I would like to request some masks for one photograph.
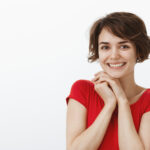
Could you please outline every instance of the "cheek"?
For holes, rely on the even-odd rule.
[[[122,53],[122,58],[123,56],[126,60],[135,62],[136,60],[136,55],[134,51],[132,51],[128,52]]]
[[[137,61],[136,60],[136,55],[132,53],[132,54],[129,55],[128,58],[130,60],[133,62]]]
[[[100,62],[104,62],[107,57],[107,55],[103,53],[99,53],[99,60]]]
[[[99,58],[99,63],[102,68],[103,68],[103,67],[105,64],[105,58],[101,56]]]

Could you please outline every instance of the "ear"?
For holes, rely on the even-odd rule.
[[[137,54],[136,63],[141,61],[141,59],[139,53],[137,51]]]
[[[136,62],[140,62],[141,60],[141,58],[139,57],[137,57]]]

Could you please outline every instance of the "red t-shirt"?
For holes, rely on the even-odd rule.
[[[66,101],[68,105],[68,101],[70,97],[71,98],[77,101],[83,105],[87,110],[87,123],[86,128],[88,128],[94,121],[98,115],[101,111],[104,105],[104,101],[103,100],[97,93],[94,89],[94,85],[91,81],[87,80],[77,80],[77,81],[73,83],[70,93],[68,97],[66,97]],[[104,137],[102,142],[99,148],[99,150],[119,150],[118,139],[118,110],[117,107],[112,115],[111,119]],[[130,105],[131,110],[134,123],[135,127],[137,131],[138,132],[142,115],[146,112],[150,111],[150,89],[146,89],[140,97],[136,102]]]

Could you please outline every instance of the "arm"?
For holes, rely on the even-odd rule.
[[[98,72],[95,78],[99,78],[97,77],[102,74],[104,76],[102,77],[101,78],[101,82],[104,81],[108,83],[113,90],[117,99],[118,104],[119,108],[118,120],[119,144],[120,150],[150,150],[150,112],[144,114],[140,125],[139,136],[135,128],[131,113],[130,106],[127,99],[125,94],[120,83],[118,79],[115,79],[111,77],[107,74],[103,72]]]
[[[150,112],[146,112],[142,117],[140,125],[139,134],[142,141],[144,145],[145,149],[146,150],[150,150]]]
[[[121,85],[119,80],[115,78],[110,77],[107,73],[103,72],[99,72],[96,77],[97,79],[100,74],[101,76],[100,81],[102,82],[106,82],[109,84],[113,91],[117,99],[118,107],[119,111],[118,118],[118,130],[119,146],[120,150],[144,150],[144,146],[137,132],[136,131],[132,117],[131,110],[130,111],[130,106],[126,97],[126,95]]]
[[[103,108],[103,109],[97,117],[96,119],[90,127],[86,129],[86,117],[87,111],[86,113],[86,108],[79,103],[73,99],[71,100],[69,100],[67,112],[67,150],[94,150],[98,149],[102,141],[104,136],[113,112],[114,108],[113,109],[111,105],[105,105]]]
[[[122,100],[121,102],[120,100],[119,106],[118,123],[118,130],[119,146],[120,150],[144,150],[144,146],[135,128],[131,113],[130,106],[127,100]]]

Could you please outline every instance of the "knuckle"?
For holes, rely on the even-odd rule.
[[[95,83],[94,87],[95,91],[97,89],[97,85]]]
[[[100,72],[100,71],[94,74],[96,77]]]
[[[112,83],[115,84],[117,82],[114,80],[112,80]]]
[[[101,84],[96,84],[94,87],[95,90],[97,90],[101,88]]]

